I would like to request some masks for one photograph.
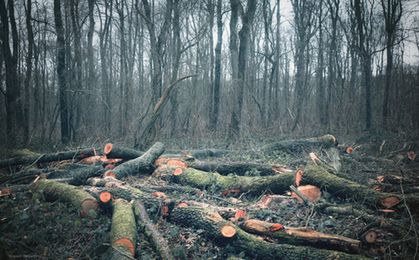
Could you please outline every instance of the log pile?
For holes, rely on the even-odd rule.
[[[18,172],[0,177],[0,198],[27,189],[39,195],[46,201],[59,201],[67,204],[79,212],[81,217],[94,218],[99,214],[110,215],[112,222],[109,237],[109,249],[106,254],[106,259],[132,259],[138,256],[139,250],[137,242],[140,236],[149,240],[158,256],[163,259],[175,259],[170,243],[156,224],[159,219],[177,225],[199,231],[203,238],[214,242],[219,247],[229,246],[237,254],[243,253],[248,258],[295,259],[362,259],[374,255],[371,250],[383,247],[383,239],[378,239],[382,229],[407,237],[411,231],[405,229],[400,218],[407,211],[415,217],[419,193],[388,193],[373,188],[367,183],[359,183],[344,177],[334,166],[341,156],[352,156],[346,149],[336,150],[337,141],[334,136],[326,135],[321,137],[287,141],[263,146],[259,153],[273,154],[277,152],[295,154],[304,159],[306,164],[294,169],[282,163],[271,164],[260,161],[255,162],[224,160],[219,156],[228,156],[232,151],[214,149],[165,152],[164,144],[158,142],[144,152],[108,143],[104,147],[103,152],[96,149],[89,149],[0,160],[0,168],[10,169],[19,165],[30,165],[31,167]],[[305,226],[293,226],[285,223],[292,223],[293,219],[281,219],[283,223],[276,221],[269,215],[276,210],[294,210],[302,207],[313,214],[328,216],[352,216],[366,225],[358,228],[360,234],[348,236],[323,232],[307,227],[308,219]],[[314,150],[335,149],[337,156],[331,161],[315,154]],[[394,219],[389,217],[390,212],[397,212],[400,216]],[[386,180],[395,182],[395,177],[391,175]],[[62,164],[52,164],[56,161],[68,161]]]

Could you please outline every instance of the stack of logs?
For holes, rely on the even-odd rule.
[[[26,179],[30,181],[29,188],[36,192],[42,193],[47,200],[59,200],[72,205],[79,209],[80,217],[94,217],[100,213],[112,213],[112,218],[110,259],[132,259],[136,252],[137,226],[142,226],[152,241],[158,254],[164,259],[173,259],[168,244],[155,228],[145,209],[158,208],[161,216],[171,222],[184,226],[204,230],[204,235],[221,244],[230,244],[239,252],[244,252],[249,256],[255,258],[295,259],[308,258],[347,259],[364,258],[361,248],[366,244],[374,242],[374,233],[366,231],[359,239],[317,232],[308,228],[286,227],[279,223],[271,223],[246,217],[246,211],[257,210],[268,205],[272,195],[265,195],[261,204],[245,210],[233,207],[225,207],[193,201],[181,201],[174,198],[170,198],[156,187],[147,186],[141,187],[130,185],[123,180],[129,176],[142,176],[149,175],[171,183],[180,184],[166,187],[199,194],[208,189],[219,192],[226,196],[246,193],[250,195],[259,196],[269,191],[275,194],[282,194],[292,190],[295,197],[319,211],[357,214],[371,222],[379,221],[378,217],[366,213],[349,206],[342,207],[327,203],[316,203],[321,191],[326,191],[336,197],[361,201],[367,206],[373,208],[391,209],[405,202],[414,209],[418,201],[416,195],[401,195],[378,191],[336,175],[332,167],[313,155],[304,167],[295,171],[281,165],[272,165],[243,162],[221,162],[201,161],[196,158],[224,156],[230,151],[213,149],[164,154],[164,144],[157,142],[145,152],[125,148],[110,144],[106,144],[103,150],[89,149],[0,160],[0,168],[12,168],[16,165],[40,165],[55,161],[71,160],[72,164],[66,164],[50,169],[26,170],[0,180],[2,187],[0,196],[22,189],[22,185],[13,185]],[[334,148],[338,144],[334,136],[327,135],[321,137],[281,142],[263,147],[260,152],[271,153],[278,150],[300,152],[314,148]],[[250,170],[256,170],[261,175],[256,177],[244,176]]]

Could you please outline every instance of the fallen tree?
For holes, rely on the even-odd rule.
[[[139,157],[119,165],[113,169],[106,172],[105,175],[110,176],[114,176],[119,179],[123,178],[129,175],[138,174],[143,174],[152,173],[154,170],[153,162],[164,152],[164,146],[161,142],[157,142],[146,152]]]
[[[312,138],[292,140],[287,140],[269,144],[264,145],[261,149],[262,152],[270,154],[276,152],[281,151],[289,153],[299,153],[310,150],[315,148],[320,149],[328,148],[337,146],[338,143],[336,138],[332,135],[325,135],[321,136]]]
[[[9,166],[29,164],[44,163],[55,161],[70,160],[77,161],[84,158],[91,156],[97,155],[98,151],[94,148],[89,148],[85,149],[76,150],[61,152],[44,154],[28,156],[24,156],[12,158],[8,159],[0,160],[0,168],[9,167]]]
[[[215,211],[198,207],[185,207],[175,207],[170,216],[170,220],[185,226],[205,230],[204,234],[209,238],[218,241],[223,244],[230,244],[233,248],[239,252],[243,251],[250,256],[260,259],[268,258],[279,259],[300,259],[304,258],[317,259],[354,259],[354,257],[358,259],[367,259],[359,255],[353,255],[337,251],[321,249],[317,249],[307,246],[296,246],[285,244],[280,244],[270,243],[262,240],[258,237],[245,232],[231,222],[225,220]]]
[[[43,195],[46,200],[59,200],[68,203],[78,209],[80,213],[80,216],[84,217],[88,216],[91,217],[95,217],[99,207],[97,200],[93,197],[87,192],[80,188],[70,185],[56,182],[52,180],[43,179],[39,179],[30,186],[34,191],[38,192]]]
[[[112,228],[111,226],[110,240],[112,246],[110,259],[132,259],[135,254],[136,240],[137,232],[134,214],[133,211],[132,204],[122,199],[116,199],[113,203]]]

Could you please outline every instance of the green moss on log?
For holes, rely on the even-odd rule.
[[[136,237],[136,233],[137,233],[134,214],[132,204],[122,199],[118,199],[113,202],[113,209],[112,224],[110,236],[112,248],[113,248],[112,259],[120,259],[127,255],[132,257],[135,253]]]
[[[238,252],[244,251],[248,255],[257,259],[367,259],[359,255],[353,255],[341,252],[302,246],[296,246],[284,244],[276,244],[267,242],[254,235],[247,233],[232,223],[223,219],[217,212],[199,207],[191,207],[176,207],[171,214],[170,220],[179,224],[197,229],[202,229],[204,234],[210,239],[214,239],[224,245],[228,243]],[[226,225],[230,225],[235,228],[237,232],[233,238],[223,238],[219,230]]]
[[[33,185],[33,189],[43,194],[46,200],[59,200],[68,203],[72,205],[79,210],[82,217],[87,216],[95,217],[98,209],[98,203],[96,199],[87,192],[80,188],[74,186],[45,179],[40,179]]]

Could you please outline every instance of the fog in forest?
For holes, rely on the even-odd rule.
[[[419,127],[419,76],[418,62],[419,40],[419,6],[416,1],[388,0],[326,0],[314,1],[246,0],[202,0],[196,1],[174,0],[79,0],[59,1],[28,0],[22,1],[0,0],[1,28],[0,75],[0,143],[10,147],[49,144],[86,144],[112,139],[143,149],[156,140],[168,140],[176,146],[210,144],[214,141],[226,144],[250,140],[258,141],[272,138],[308,136],[326,133],[341,135],[355,135],[367,132],[389,132],[417,135]]]

